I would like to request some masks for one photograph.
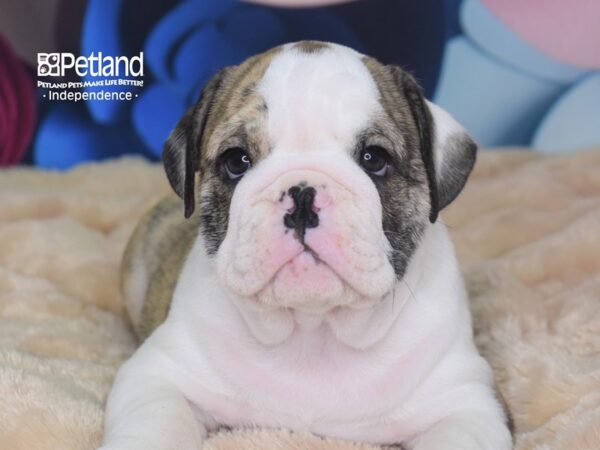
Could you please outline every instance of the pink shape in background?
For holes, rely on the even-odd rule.
[[[35,92],[35,86],[25,67],[6,40],[0,34],[0,166],[14,165],[21,161],[26,151],[34,130],[36,113]]]
[[[527,43],[555,59],[583,68],[600,69],[600,0],[482,0],[485,5],[505,24]]]

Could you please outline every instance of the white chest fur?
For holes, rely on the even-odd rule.
[[[172,364],[160,369],[181,389],[185,396],[218,423],[233,425],[254,424],[302,429],[350,438],[379,441],[383,438],[395,442],[419,432],[430,424],[437,416],[419,414],[418,405],[423,403],[414,396],[436,396],[436,386],[429,386],[428,379],[436,374],[434,367],[441,366],[446,356],[470,346],[470,339],[463,339],[466,330],[470,330],[470,322],[462,283],[456,268],[452,247],[442,224],[431,225],[405,277],[392,296],[370,312],[375,327],[384,328],[380,340],[367,349],[358,350],[338,342],[326,317],[316,328],[296,324],[293,333],[285,343],[274,347],[266,347],[257,342],[248,330],[245,317],[215,283],[216,278],[200,244],[193,249],[181,275],[168,320],[144,345],[167,355]],[[436,273],[436,283],[428,283],[428,273]]]

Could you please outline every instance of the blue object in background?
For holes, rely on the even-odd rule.
[[[153,155],[159,158],[162,148],[163,142],[179,119],[183,116],[187,107],[184,97],[176,95],[164,85],[157,83],[147,88],[134,104],[133,111],[133,122],[136,132]]]
[[[131,102],[96,101],[87,103],[88,112],[72,103],[47,105],[47,115],[42,121],[34,147],[34,161],[42,167],[67,168],[86,159],[101,159],[125,153],[136,153],[159,158],[164,141],[186,109],[196,101],[204,84],[223,66],[239,63],[250,56],[282,43],[308,39],[338,42],[374,56],[386,63],[400,64],[415,74],[430,96],[436,84],[449,24],[456,25],[458,0],[448,0],[444,5],[437,0],[402,2],[394,0],[364,0],[322,8],[273,8],[239,2],[235,0],[89,0],[82,31],[82,55],[102,51],[105,55],[133,56],[144,50],[146,69],[143,89],[131,88],[138,96]],[[114,142],[120,134],[123,141]]]
[[[83,24],[81,50],[83,55],[98,54],[105,56],[120,56],[125,55],[124,48],[118,27],[123,5],[123,0],[90,0],[88,5]],[[95,100],[86,102],[88,108],[93,119],[101,124],[115,123],[120,119],[124,119],[128,106],[126,102],[117,100]],[[86,87],[85,91],[92,92],[104,91],[111,92],[135,92],[135,88],[126,86],[101,87]],[[98,78],[88,75],[83,77],[81,81],[88,81],[92,82]],[[129,78],[123,75],[119,77],[101,77],[107,79]]]
[[[173,62],[175,55],[190,39],[191,35],[200,36],[200,53],[194,56],[188,63],[195,66],[196,74],[202,69],[196,66],[209,64],[212,60],[223,58],[222,53],[227,58],[228,48],[223,48],[222,36],[217,29],[217,25],[227,13],[233,9],[235,2],[228,0],[219,1],[213,0],[189,0],[179,4],[162,17],[153,29],[149,33],[143,44],[147,65],[158,82],[168,84],[170,88],[176,90],[180,89],[175,76]]]
[[[600,75],[596,72],[562,63],[544,54],[527,44],[491,13],[482,0],[464,0],[460,10],[460,21],[465,34],[454,38],[448,42],[439,83],[434,100],[459,120],[484,147],[507,146],[530,146],[539,151],[553,153],[574,151],[600,144],[600,84],[594,81]]]
[[[75,106],[64,103],[52,108],[38,130],[34,145],[34,158],[37,165],[48,168],[67,168],[88,161],[116,157],[123,154],[143,154],[143,147],[132,127],[126,121],[115,126],[98,125],[87,118],[84,105]]]
[[[441,106],[447,110],[462,124],[466,127],[480,145],[487,147],[506,145],[528,145],[540,119],[560,93],[565,89],[565,85],[554,81],[531,76],[508,65],[483,52],[465,37],[459,36],[452,39],[447,46],[445,59],[435,100]]]
[[[532,140],[533,147],[548,153],[560,153],[597,146],[600,142],[600,73],[596,73],[587,77],[571,87],[550,109],[539,126]]]

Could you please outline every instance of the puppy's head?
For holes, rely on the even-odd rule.
[[[279,47],[250,59],[239,66],[223,69],[207,86],[197,104],[188,111],[165,144],[164,163],[171,186],[184,199],[186,216],[200,214],[201,235],[208,253],[215,258],[221,282],[237,296],[265,308],[291,308],[312,313],[325,312],[338,307],[366,308],[377,303],[389,293],[397,280],[402,277],[426,227],[437,220],[439,212],[459,194],[474,164],[476,147],[463,128],[442,109],[426,101],[414,79],[398,67],[381,64],[340,45],[304,42]]]

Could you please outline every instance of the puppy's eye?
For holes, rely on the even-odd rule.
[[[372,145],[373,146],[368,146],[363,149],[360,155],[360,164],[365,171],[377,176],[383,176],[386,174],[389,160],[388,152],[383,148],[378,146]]]
[[[241,177],[251,166],[251,160],[245,150],[239,147],[229,148],[222,156],[222,159],[227,176],[231,179],[236,179]]]

